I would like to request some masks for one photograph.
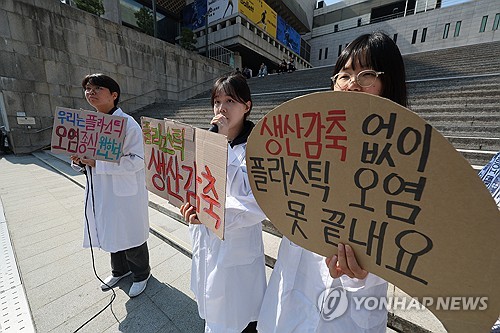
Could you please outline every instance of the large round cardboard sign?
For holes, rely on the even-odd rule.
[[[270,220],[281,233],[300,246],[324,256],[336,254],[338,243],[351,244],[362,267],[394,284],[426,305],[442,322],[449,332],[488,332],[500,312],[500,214],[489,192],[469,164],[442,135],[414,113],[387,99],[362,93],[340,92],[320,92],[296,98],[277,107],[259,121],[248,140],[247,163],[249,178],[255,198]]]

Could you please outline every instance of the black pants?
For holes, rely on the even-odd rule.
[[[133,273],[133,281],[138,282],[147,279],[150,273],[149,258],[149,254],[147,245],[147,241],[145,243],[137,247],[121,251],[115,253],[111,253],[111,260],[112,276],[120,276],[130,271]]]

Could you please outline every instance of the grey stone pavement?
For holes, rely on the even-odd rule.
[[[93,272],[91,250],[82,248],[83,228],[83,213],[85,176],[72,170],[66,158],[41,152],[23,156],[0,155],[0,248],[3,252],[0,261],[0,332],[73,332],[110,302],[112,291],[102,292],[98,281]],[[178,212],[164,200],[150,193],[150,217],[151,233],[148,241],[152,271],[152,276],[144,293],[132,300],[127,294],[132,282],[130,278],[122,279],[114,289],[116,297],[112,305],[113,313],[109,307],[78,332],[190,332],[203,332],[204,322],[199,318],[193,295],[189,288],[191,259],[187,227],[174,218]],[[393,322],[398,332],[446,332],[439,322],[432,315],[419,313],[393,313]],[[95,269],[102,280],[110,273],[109,254],[99,250],[94,250]],[[265,253],[275,258],[280,239],[264,232]],[[399,294],[399,290],[391,286],[390,294]],[[397,332],[388,327],[387,332]],[[267,268],[268,277],[272,270]]]
[[[11,311],[21,312],[17,317],[31,316],[36,332],[72,332],[104,307],[111,300],[112,292],[101,292],[100,283],[94,275],[90,250],[82,248],[83,227],[83,190],[71,178],[83,183],[86,176],[75,174],[68,165],[60,164],[70,178],[66,178],[32,155],[22,156],[6,155],[0,157],[0,197],[1,201],[0,224],[6,224],[18,269],[20,280],[29,304],[28,312],[20,310],[19,297],[5,297],[9,290],[20,287],[13,285],[6,285],[3,277],[0,293],[2,304],[0,323],[0,332],[31,332],[29,322],[24,326],[17,325],[11,320],[6,322],[4,313],[11,306]],[[144,293],[132,300],[127,294],[132,282],[130,278],[125,278],[115,287],[116,297],[112,305],[116,319],[109,308],[79,331],[86,332],[202,332],[204,324],[198,315],[195,302],[189,288],[191,259],[152,234],[148,241],[152,271],[152,276]],[[110,273],[109,253],[94,249],[95,265],[98,275],[103,279]],[[150,209],[151,218],[155,219],[159,213]],[[2,262],[1,270],[4,274],[6,263]],[[2,237],[2,243],[8,241],[9,237]],[[1,244],[4,251],[9,244]],[[169,219],[163,215],[161,219]]]

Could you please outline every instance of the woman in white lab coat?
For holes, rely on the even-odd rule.
[[[383,333],[386,329],[388,311],[385,307],[373,309],[359,308],[353,298],[372,297],[380,299],[387,295],[387,282],[379,277],[364,270],[358,265],[353,250],[347,245],[339,244],[338,253],[330,258],[326,258],[297,246],[285,237],[283,237],[274,269],[266,293],[258,320],[258,333],[324,333],[328,332],[339,333],[356,333],[360,332]],[[377,32],[360,36],[346,47],[338,59],[333,74],[331,88],[335,90],[364,92],[385,97],[406,107],[407,99],[404,64],[399,49],[389,36]]]
[[[198,220],[193,207],[187,203],[181,207],[181,213],[190,224],[189,228],[193,247],[193,254],[191,276],[191,288],[197,299],[199,314],[205,321],[205,332],[225,333],[255,332],[256,323],[266,286],[265,267],[261,221],[266,218],[254,199],[248,179],[245,157],[247,138],[255,124],[246,119],[252,107],[250,91],[245,78],[240,74],[220,78],[216,81],[212,90],[211,102],[215,115],[210,123],[218,128],[218,132],[227,136],[229,146],[228,151],[225,220],[225,240],[222,241]]]
[[[101,289],[106,290],[112,287],[123,277],[132,274],[133,284],[129,291],[129,296],[134,297],[140,294],[146,287],[150,275],[149,256],[146,242],[149,236],[148,195],[145,185],[144,154],[142,131],[138,123],[130,116],[126,114],[117,106],[120,94],[119,85],[111,78],[102,74],[93,74],[85,77],[82,83],[87,101],[99,112],[127,118],[126,132],[122,150],[122,155],[118,163],[82,158],[71,156],[73,166],[84,168],[87,175],[87,181],[85,193],[84,247],[95,247],[111,253],[111,262],[112,274],[104,280]]]

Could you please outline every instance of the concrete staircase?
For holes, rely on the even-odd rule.
[[[472,165],[479,167],[487,163],[496,152],[500,151],[500,66],[500,42],[420,53],[404,56],[407,70],[410,109],[417,113],[448,139],[454,146]],[[250,119],[256,122],[275,107],[292,98],[316,91],[328,90],[334,66],[327,66],[277,75],[270,75],[263,78],[253,78],[248,81],[252,92],[253,104]],[[169,118],[206,129],[213,114],[210,106],[209,91],[196,98],[182,102],[172,101],[150,105],[133,114],[137,119],[142,115],[157,118]]]
[[[408,79],[418,79],[442,77],[464,76],[481,74],[500,73],[500,60],[498,56],[500,52],[500,42],[492,42],[473,45],[445,49],[405,55],[404,58],[406,69]]]
[[[443,134],[466,159],[473,165],[481,166],[488,162],[494,154],[500,150],[500,85],[500,69],[499,74],[495,76],[473,77],[449,80],[444,80],[409,82],[410,100],[410,107],[437,130]]]

